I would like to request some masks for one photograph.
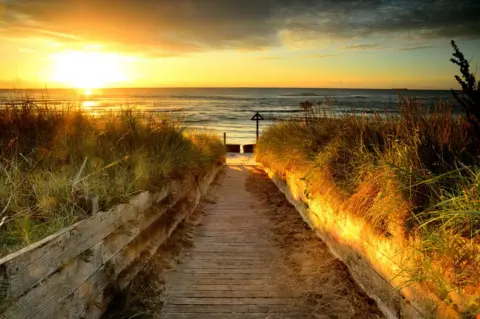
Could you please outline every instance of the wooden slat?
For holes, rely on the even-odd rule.
[[[275,269],[270,267],[268,268],[258,268],[254,267],[250,268],[241,268],[227,269],[221,266],[214,268],[182,268],[183,269],[177,273],[181,276],[188,275],[203,275],[201,274],[210,275],[218,275],[223,274],[228,275],[249,274],[253,275],[254,274],[266,274],[271,275],[275,273]]]
[[[180,292],[207,292],[212,291],[216,293],[221,293],[224,291],[231,291],[235,292],[246,291],[265,291],[266,289],[276,291],[282,291],[286,293],[290,293],[288,286],[280,285],[276,284],[247,284],[244,282],[241,284],[213,284],[215,283],[205,284],[177,283],[175,286],[167,285],[167,287],[170,291],[170,295]]]
[[[224,269],[230,269],[243,268],[241,269],[250,268],[259,268],[257,267],[266,268],[272,266],[271,262],[258,260],[226,260],[200,260],[189,260],[181,264],[184,269],[196,269],[211,268],[220,267]]]
[[[172,277],[168,279],[167,284],[171,291],[176,291],[177,287],[181,287],[185,285],[185,284],[194,286],[199,285],[242,285],[246,286],[255,285],[255,286],[262,285],[268,286],[268,278],[257,277],[253,278],[250,276],[246,276],[238,277],[238,275],[234,278],[222,278],[200,277],[196,276],[192,278]]]
[[[235,274],[223,273],[188,273],[183,272],[179,273],[176,273],[170,277],[173,282],[180,282],[188,280],[193,282],[194,280],[201,279],[205,279],[210,280],[213,284],[218,280],[264,280],[264,282],[268,282],[269,278],[271,277],[271,273],[239,273]]]
[[[275,313],[271,312],[267,313],[229,313],[228,315],[224,313],[200,313],[197,312],[193,313],[169,313],[161,318],[176,319],[226,319],[224,318],[233,319],[312,319],[311,314],[297,313]]]
[[[242,253],[234,254],[214,253],[199,253],[194,255],[197,260],[212,260],[210,261],[219,260],[240,260],[247,261],[245,260],[258,261],[264,261],[275,262],[278,257],[276,256],[272,256],[259,254],[254,254]]]
[[[272,297],[256,297],[252,298],[230,297],[182,297],[177,296],[173,297],[170,297],[167,301],[168,304],[175,305],[282,305],[287,307],[293,304],[296,300],[295,298],[291,298],[285,297],[286,298]]]
[[[267,252],[240,252],[222,251],[216,250],[218,251],[199,251],[194,254],[197,256],[205,256],[206,258],[217,257],[224,257],[233,259],[237,258],[238,259],[249,259],[249,258],[258,260],[275,258],[279,257],[279,253],[274,251]]]
[[[284,305],[241,305],[243,304],[237,305],[222,304],[216,305],[186,305],[182,304],[180,305],[167,303],[164,307],[164,314],[173,313],[220,313],[224,314],[239,313],[264,313],[266,314],[274,312],[282,313],[299,312],[303,310],[304,306]],[[169,318],[168,315],[164,317]]]
[[[174,297],[193,298],[238,298],[244,300],[247,298],[275,298],[284,297],[289,298],[296,297],[289,290],[287,287],[281,288],[274,286],[251,286],[239,285],[235,286],[219,285],[215,285],[214,287],[229,287],[229,289],[202,290],[196,289],[192,289],[191,287],[187,287],[183,290],[179,287],[170,293],[171,301],[173,303]],[[199,286],[202,287],[211,287],[213,286]],[[245,289],[238,289],[243,288]]]
[[[203,242],[198,243],[194,243],[194,245],[198,251],[202,251],[205,249],[210,249],[214,248],[219,249],[222,251],[228,250],[229,251],[234,251],[231,249],[242,249],[246,250],[250,249],[259,252],[263,249],[271,251],[274,249],[271,249],[277,246],[277,245],[270,242],[258,243],[250,243],[246,244],[242,243],[230,243],[220,242],[222,243],[214,242]]]
[[[120,225],[132,220],[153,203],[164,199],[168,194],[170,187],[165,187],[161,192],[154,194],[146,192],[138,195],[127,204],[120,205],[106,212],[100,212],[93,216],[44,239],[17,252],[0,259],[0,265],[6,272],[7,277],[0,283],[0,287],[8,287],[7,293],[10,298],[16,298],[23,294],[34,285],[56,271],[66,261],[77,256],[94,245],[114,231]]]

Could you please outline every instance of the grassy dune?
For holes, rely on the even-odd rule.
[[[478,112],[479,91],[474,77],[461,97],[470,109],[464,107],[461,116],[452,112],[452,105],[439,101],[435,107],[428,108],[416,99],[400,98],[400,114],[377,114],[373,116],[336,115],[328,116],[328,110],[308,102],[302,103],[304,113],[303,120],[287,121],[266,129],[260,139],[257,151],[257,160],[278,172],[293,172],[304,179],[308,193],[307,198],[326,198],[333,206],[365,219],[382,236],[399,236],[412,243],[423,255],[415,261],[413,269],[404,269],[412,282],[422,283],[442,299],[448,302],[455,302],[457,291],[472,296],[480,296],[480,123],[473,112]],[[462,311],[467,316],[480,313],[479,300],[468,303]]]
[[[0,257],[40,239],[91,214],[93,209],[105,210],[141,191],[158,189],[170,179],[182,176],[186,171],[201,172],[224,156],[224,147],[219,139],[211,135],[185,131],[181,123],[173,119],[127,110],[95,116],[73,107],[56,110],[31,102],[26,97],[21,104],[9,103],[0,112]]]
[[[260,139],[257,151],[257,160],[269,167],[281,172],[291,171],[305,178],[309,197],[324,196],[350,212],[365,219],[381,234],[387,235],[413,236],[420,239],[420,249],[433,257],[418,264],[417,281],[432,280],[432,285],[446,295],[451,288],[442,279],[446,274],[438,269],[449,269],[449,282],[464,288],[478,290],[480,255],[480,168],[479,164],[480,144],[474,143],[468,138],[461,120],[455,119],[450,110],[444,109],[431,113],[421,110],[416,100],[404,100],[402,111],[398,117],[359,117],[348,115],[331,118],[308,119],[304,121],[288,121],[266,129]],[[433,269],[428,263],[441,259],[442,267]]]

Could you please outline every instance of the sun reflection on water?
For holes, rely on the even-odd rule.
[[[82,104],[82,108],[86,109],[90,109],[96,107],[98,105],[97,102],[93,101],[83,101]]]

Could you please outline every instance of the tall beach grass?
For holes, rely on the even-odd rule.
[[[172,179],[181,177],[187,170],[199,174],[224,156],[224,148],[220,140],[215,136],[198,132],[186,131],[181,122],[171,117],[143,113],[128,109],[96,115],[91,114],[73,105],[62,108],[53,108],[25,97],[18,101],[6,102],[0,110],[0,256],[34,242],[99,210],[105,210],[118,203],[127,201],[130,196],[145,190],[156,190]]]

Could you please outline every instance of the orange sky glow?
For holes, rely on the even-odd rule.
[[[425,7],[409,0],[394,1],[346,1],[341,4],[332,0],[298,1],[295,5],[288,1],[258,1],[248,0],[244,2],[213,0],[207,3],[183,0],[174,3],[166,0],[134,2],[125,0],[107,1],[14,0],[1,2],[0,44],[0,88],[61,87],[89,89],[108,87],[279,87],[412,88],[447,89],[456,86],[453,76],[457,70],[449,61],[451,53],[449,39],[455,39],[475,66],[480,58],[480,33],[475,23],[480,6],[474,1],[467,1],[461,6],[441,0],[435,9]],[[426,20],[416,16],[424,11],[432,15],[432,19]],[[404,12],[408,5],[415,5],[411,12]],[[377,16],[380,11],[385,17]]]

